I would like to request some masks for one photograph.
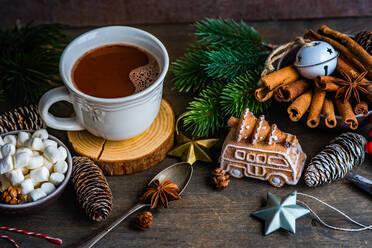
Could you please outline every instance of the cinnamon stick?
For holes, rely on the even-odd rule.
[[[299,74],[293,65],[291,65],[271,73],[261,78],[261,80],[263,84],[263,86],[267,88],[267,91],[271,91],[277,87],[281,85],[283,85],[296,81],[300,76]]]
[[[324,121],[326,126],[329,128],[333,128],[336,126],[337,122],[335,115],[335,112],[334,105],[331,99],[330,99],[326,97],[323,104],[322,113],[324,117]]]
[[[354,109],[354,113],[357,115],[362,114],[364,116],[368,116],[368,105],[365,101],[361,101],[361,102],[355,105]]]
[[[288,102],[294,99],[301,94],[307,90],[310,86],[309,82],[303,79],[302,79],[295,81],[286,85],[279,86],[275,94],[275,99],[280,102]]]
[[[342,99],[337,99],[336,102],[336,106],[343,120],[352,130],[356,130],[358,127],[358,122],[355,116],[352,108],[349,101],[344,102],[344,100]]]
[[[291,120],[294,122],[296,122],[300,120],[301,118],[305,113],[309,107],[311,103],[312,99],[312,90],[308,90],[308,91],[301,95],[297,98],[295,100],[287,109],[287,111]]]
[[[358,71],[349,64],[342,58],[339,57],[337,63],[336,69],[338,73],[342,75],[342,73],[343,73],[347,74],[350,78],[355,79],[359,76],[359,75]],[[364,79],[363,77],[362,82],[366,82],[368,81],[365,77]]]
[[[338,90],[340,86],[333,82],[340,80],[339,78],[331,76],[317,76],[315,80],[315,83],[316,87],[324,91],[331,92],[336,91]]]
[[[314,88],[313,93],[312,99],[308,116],[307,121],[307,126],[311,128],[314,128],[318,126],[319,124],[320,119],[320,115],[322,110],[326,94],[326,91],[324,91],[318,88]]]
[[[255,96],[256,100],[260,102],[264,102],[270,99],[273,95],[275,91],[276,90],[273,90],[269,91],[266,87],[262,87],[255,90]]]
[[[331,37],[339,42],[348,48],[360,61],[366,68],[368,72],[369,76],[372,76],[372,55],[369,54],[366,50],[350,37],[342,33],[332,29],[325,25],[322,25],[319,29],[319,31],[326,35],[326,36]]]
[[[313,40],[319,40],[324,41],[328,43],[333,46],[336,50],[354,66],[361,72],[366,70],[365,66],[350,52],[347,48],[338,42],[330,38],[320,34],[312,30],[310,30],[305,34],[305,38],[307,38]]]

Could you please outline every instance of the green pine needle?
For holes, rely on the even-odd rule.
[[[257,88],[257,83],[260,77],[260,70],[257,69],[253,71],[247,71],[242,75],[238,77],[232,82],[227,84],[224,88],[221,94],[220,99],[220,104],[222,107],[222,111],[226,113],[227,116],[232,116],[239,117],[247,107],[252,112],[255,114],[260,114],[264,113],[268,110],[270,106],[270,102],[260,103],[255,99],[254,92]]]
[[[265,58],[266,52],[257,52],[258,47],[256,45],[255,48],[250,50],[246,49],[240,49],[234,50],[228,47],[217,50],[207,52],[208,57],[209,61],[205,64],[200,64],[203,68],[207,75],[215,79],[223,79],[229,81],[233,80],[236,76],[251,68],[254,68],[258,64],[263,63]]]
[[[61,82],[58,77],[59,71],[59,59],[63,48],[67,41],[66,37],[62,31],[63,26],[59,24],[53,24],[35,25],[29,24],[23,27],[17,26],[12,29],[0,30],[0,93],[3,93],[6,98],[14,103],[23,104],[37,103],[40,97],[49,89]]]
[[[215,19],[207,18],[207,19],[197,22],[193,25],[196,29],[195,35],[200,43],[206,46],[215,46],[228,45],[234,47],[236,47],[245,43],[252,43],[261,44],[261,37],[259,33],[252,27],[248,25],[243,21],[237,22],[235,20],[227,19]]]
[[[181,92],[192,92],[194,93],[199,91],[205,87],[208,83],[209,79],[204,71],[200,69],[200,63],[205,63],[203,62],[208,60],[205,51],[201,50],[192,49],[183,56],[171,64],[170,71],[173,75],[172,79],[174,84],[174,88]]]
[[[209,86],[200,92],[199,96],[194,98],[194,100],[190,103],[184,118],[184,124],[187,131],[191,131],[194,135],[199,136],[207,136],[216,133],[219,129],[225,125],[224,116],[220,111],[219,100],[220,93],[223,87],[223,83],[216,83],[215,85]]]

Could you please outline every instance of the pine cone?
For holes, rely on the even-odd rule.
[[[372,31],[360,31],[355,37],[355,41],[360,45],[370,54],[372,54]]]
[[[139,229],[144,230],[148,228],[152,225],[152,216],[151,212],[145,211],[144,211],[140,213],[136,216],[136,225]]]
[[[221,190],[227,187],[230,181],[229,179],[228,181],[229,175],[225,173],[228,171],[221,169],[223,168],[216,168],[212,173],[212,179],[214,184],[217,189],[217,190]]]
[[[18,130],[35,130],[46,127],[39,114],[37,106],[33,105],[21,107],[12,110],[1,115],[0,116],[0,131],[1,133]]]
[[[4,203],[14,205],[22,203],[25,200],[22,195],[22,191],[20,187],[17,187],[9,186],[6,190],[2,192],[1,197],[1,202]]]
[[[342,178],[354,167],[363,163],[365,155],[364,147],[367,141],[363,136],[355,133],[347,132],[349,133],[344,133],[332,140],[330,145],[328,145],[319,153],[312,158],[305,172],[304,180],[309,187],[313,187],[335,181]]]
[[[74,186],[79,203],[89,217],[95,221],[99,222],[104,220],[110,215],[112,207],[112,193],[107,181],[101,170],[91,159],[84,157],[74,157],[73,159],[72,182]]]

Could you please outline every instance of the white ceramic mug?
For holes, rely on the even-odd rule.
[[[44,94],[40,100],[39,105],[39,111],[46,125],[54,129],[76,131],[85,129],[95,135],[110,140],[120,140],[132,138],[144,132],[151,124],[157,115],[159,110],[162,97],[163,82],[169,66],[169,59],[168,54],[163,44],[154,36],[144,31],[135,28],[124,26],[110,26],[93,30],[81,35],[72,41],[65,49],[60,60],[60,74],[65,86],[53,89]],[[118,98],[99,98],[88,95],[78,90],[72,82],[72,69],[77,60],[85,53],[95,48],[110,44],[118,44],[120,43],[131,44],[143,48],[152,54],[158,62],[160,67],[160,73],[158,78],[151,86],[140,92],[129,96]],[[60,101],[67,101],[72,103],[75,113],[75,117],[67,118],[56,117],[48,111],[52,104]]]

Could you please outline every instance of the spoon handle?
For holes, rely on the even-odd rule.
[[[105,227],[100,231],[93,236],[92,236],[77,247],[80,248],[89,248],[91,247],[108,233],[125,219],[133,213],[142,208],[148,205],[149,204],[146,204],[138,203],[121,216],[108,226]]]

